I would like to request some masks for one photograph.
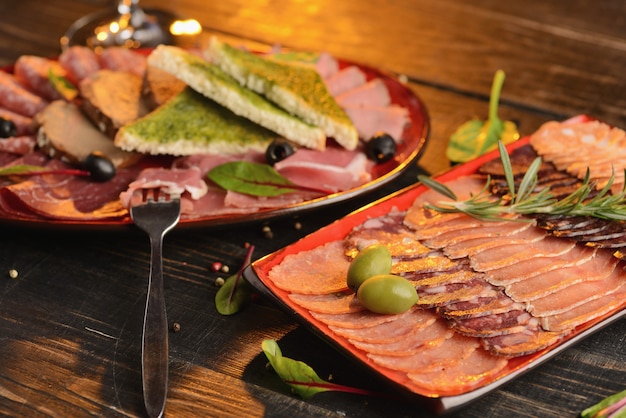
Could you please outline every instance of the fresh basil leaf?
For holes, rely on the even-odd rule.
[[[256,196],[266,196],[270,197],[294,192],[300,189],[300,188],[278,173],[275,169],[268,165],[264,164],[241,161],[236,161],[223,164],[215,167],[207,173],[208,178],[224,189]]]

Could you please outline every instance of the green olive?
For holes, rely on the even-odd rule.
[[[373,312],[383,314],[396,314],[404,312],[410,309],[418,301],[418,296],[415,287],[411,282],[404,278],[396,275],[385,274],[372,277],[364,281],[359,288],[357,292],[357,297],[360,303],[367,309]]]
[[[373,276],[384,274],[389,274],[391,269],[392,261],[389,250],[383,245],[375,244],[362,249],[357,255],[350,264],[347,275],[347,284],[349,288],[356,292],[360,285],[367,279]]]

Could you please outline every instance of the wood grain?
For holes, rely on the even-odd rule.
[[[434,417],[415,402],[333,393],[320,394],[306,401],[294,396],[267,365],[260,344],[265,338],[275,338],[286,356],[307,362],[324,378],[331,376],[335,382],[393,394],[393,388],[342,356],[263,298],[232,318],[218,315],[213,305],[218,274],[209,268],[217,260],[237,269],[245,255],[244,243],[254,243],[256,258],[275,251],[374,199],[415,182],[419,172],[439,173],[451,167],[444,154],[449,136],[460,124],[473,117],[485,118],[493,73],[500,68],[506,71],[500,117],[518,121],[521,134],[530,134],[546,121],[586,113],[620,126],[626,126],[624,71],[626,67],[626,5],[616,0],[590,4],[584,1],[532,0],[521,2],[443,0],[353,1],[263,1],[141,0],[146,7],[163,7],[184,17],[194,17],[211,31],[231,39],[315,51],[325,50],[338,57],[374,66],[408,78],[408,85],[426,104],[430,119],[430,137],[420,161],[391,185],[363,198],[295,218],[289,217],[269,222],[275,238],[264,237],[261,223],[219,230],[205,229],[175,231],[166,237],[164,252],[169,321],[180,325],[180,331],[170,333],[170,387],[167,415],[175,417],[219,416],[282,417]],[[132,227],[108,232],[50,230],[2,224],[0,234],[0,415],[16,417],[80,416],[143,417],[140,370],[140,331],[149,267],[149,240]],[[572,417],[604,397],[623,389],[626,382],[626,320],[620,320],[531,372],[449,416],[454,417]],[[0,66],[10,65],[22,54],[58,56],[60,36],[76,18],[106,6],[108,1],[54,0],[0,1]],[[9,268],[20,272],[17,279],[8,278]]]

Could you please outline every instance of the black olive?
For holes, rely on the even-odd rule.
[[[17,129],[15,123],[11,120],[0,117],[0,138],[6,138],[13,137],[17,135]]]
[[[368,158],[378,163],[386,162],[395,156],[397,149],[396,143],[393,137],[385,133],[380,133],[371,138],[366,144],[365,149]]]
[[[286,140],[282,139],[277,139],[271,142],[266,151],[265,157],[268,164],[273,165],[278,162],[284,159],[295,153],[294,147]]]
[[[108,157],[101,152],[95,151],[88,155],[84,160],[82,165],[85,170],[89,171],[91,179],[98,182],[104,182],[109,180],[115,176],[116,170],[114,165]]]

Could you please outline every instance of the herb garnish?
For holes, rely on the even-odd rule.
[[[467,162],[485,153],[495,149],[499,140],[507,144],[519,139],[519,133],[514,122],[510,121],[502,121],[498,116],[498,107],[500,94],[505,78],[505,74],[502,70],[498,70],[495,74],[490,95],[488,121],[483,121],[478,119],[474,119],[464,123],[451,135],[446,153],[448,159],[454,162]]]
[[[25,164],[17,164],[11,166],[0,168],[0,176],[28,176],[50,174],[60,174],[82,176],[90,176],[89,172],[85,170],[73,169],[50,169],[45,167]]]
[[[78,89],[66,78],[60,75],[55,74],[51,69],[48,73],[48,77],[50,82],[54,88],[65,100],[70,101],[74,100],[79,94]]]
[[[626,390],[622,391],[605,398],[600,402],[588,408],[581,412],[581,418],[622,418],[626,417]]]
[[[304,399],[308,399],[317,393],[329,391],[335,391],[351,393],[372,396],[389,397],[384,394],[378,394],[371,391],[337,384],[334,384],[320,378],[312,368],[303,362],[284,357],[278,345],[275,340],[264,340],[262,343],[262,349],[268,359],[270,364],[283,381],[290,386],[293,391]]]
[[[271,197],[299,191],[310,191],[329,195],[331,191],[297,185],[292,182],[277,172],[274,168],[267,164],[255,163],[243,161],[235,161],[216,166],[207,173],[207,177],[221,187],[227,190],[234,191],[255,196],[262,196]]]
[[[626,190],[613,195],[610,191],[614,180],[613,174],[607,184],[593,197],[589,197],[595,190],[595,183],[590,180],[589,168],[581,186],[569,195],[560,200],[556,199],[553,193],[547,187],[535,193],[538,171],[541,165],[541,157],[537,157],[530,165],[519,186],[518,190],[515,190],[513,171],[508,153],[503,143],[499,140],[498,145],[509,193],[507,197],[499,197],[489,193],[490,176],[487,177],[486,184],[479,193],[471,195],[469,199],[459,202],[453,191],[443,184],[429,177],[421,175],[417,177],[424,185],[453,200],[451,201],[442,201],[435,204],[427,204],[426,207],[441,212],[449,213],[460,212],[482,220],[501,220],[509,215],[542,214],[578,216],[587,216],[610,220],[622,221],[626,219]]]
[[[249,285],[243,278],[243,271],[250,263],[254,249],[252,244],[248,249],[244,262],[237,273],[227,278],[216,294],[215,299],[215,305],[218,312],[223,315],[231,315],[238,312],[252,300],[252,291]]]

